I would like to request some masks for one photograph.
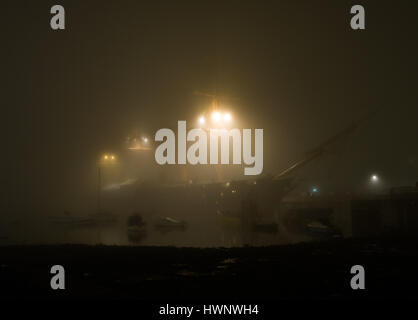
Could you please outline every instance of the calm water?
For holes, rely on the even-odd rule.
[[[20,221],[3,221],[0,230],[0,245],[43,244],[86,244],[93,245],[97,244],[114,245],[139,245],[162,246],[219,247],[242,246],[243,240],[239,228],[223,229],[218,221],[214,218],[195,217],[187,219],[188,227],[184,230],[175,230],[168,232],[162,232],[155,229],[154,222],[146,220],[147,224],[145,233],[141,233],[141,238],[132,242],[128,237],[126,221],[127,217],[120,217],[116,222],[110,225],[94,226],[69,226],[52,223],[49,218],[37,219],[27,219]],[[284,244],[294,242],[279,225],[279,232],[275,234],[252,234],[251,239],[251,245]]]

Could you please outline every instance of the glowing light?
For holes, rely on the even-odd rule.
[[[377,175],[372,175],[371,178],[372,183],[373,182],[377,182],[379,180]]]
[[[103,160],[105,161],[114,160],[116,159],[116,156],[113,154],[104,154],[103,156]]]
[[[143,141],[146,143],[148,143],[148,138],[147,137],[143,137]]]
[[[204,125],[205,123],[205,117],[201,116],[202,117],[199,117],[198,121],[200,125]]]
[[[221,118],[221,114],[217,111],[216,111],[212,113],[212,117],[213,121],[217,123],[220,122]]]
[[[230,122],[232,119],[232,117],[230,113],[225,113],[223,116],[223,120],[226,122]]]

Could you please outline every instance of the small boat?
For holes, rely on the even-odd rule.
[[[165,217],[160,219],[155,223],[154,227],[158,230],[164,232],[178,230],[183,231],[186,229],[187,225],[186,221],[181,220],[177,220],[170,217]]]
[[[141,215],[139,214],[134,214],[130,216],[129,216],[127,220],[127,232],[128,240],[132,242],[139,242],[146,237],[146,224],[143,220]]]
[[[89,226],[93,226],[95,223],[94,219],[82,217],[64,216],[51,216],[53,217],[49,217],[49,222],[53,224],[64,226],[74,227]]]
[[[342,235],[336,229],[322,223],[322,222],[317,221],[313,221],[309,223],[308,223],[306,227],[308,232],[311,236],[323,238],[325,238],[338,237]]]

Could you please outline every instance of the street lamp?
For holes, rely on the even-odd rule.
[[[134,151],[151,150],[149,137],[145,136],[140,137],[142,138],[138,138],[128,139],[127,142],[127,149],[130,150]]]
[[[116,156],[113,154],[104,154],[102,157],[100,162],[99,165],[101,164],[102,165],[109,165],[114,163],[116,159]]]
[[[113,154],[104,154],[101,158],[98,164],[98,177],[97,204],[97,209],[99,214],[101,211],[101,187],[102,189],[101,183],[101,168],[105,166],[114,165],[116,162],[116,156]]]
[[[318,194],[319,192],[319,188],[315,186],[313,187],[312,188],[310,192],[310,196],[313,196]]]

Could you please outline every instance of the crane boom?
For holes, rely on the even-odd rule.
[[[339,141],[350,134],[356,129],[364,122],[368,120],[376,114],[377,110],[373,110],[365,115],[360,119],[352,123],[347,127],[322,143],[317,147],[307,152],[305,158],[302,159],[293,164],[274,177],[274,181],[275,180],[281,179],[286,176],[298,169],[304,166],[308,163],[317,158],[321,156],[328,151],[328,147],[333,144]]]

